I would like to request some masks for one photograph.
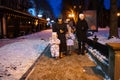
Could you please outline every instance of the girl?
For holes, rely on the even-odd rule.
[[[51,46],[50,49],[52,57],[56,58],[56,60],[59,56],[59,47],[60,41],[57,37],[57,33],[56,32],[52,32],[52,37],[50,38],[50,42],[49,42]]]
[[[74,35],[72,32],[72,30],[71,26],[67,25],[68,33],[67,31],[66,37],[67,49],[69,55],[71,55],[71,52],[74,45],[75,36]]]

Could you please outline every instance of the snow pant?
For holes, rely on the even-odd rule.
[[[71,45],[69,46],[67,46],[67,53],[70,54],[71,54],[73,46]]]
[[[51,50],[51,56],[54,57],[59,57],[59,45],[54,44],[56,45],[51,45],[50,52]]]
[[[66,55],[67,53],[66,54],[67,50],[67,46],[65,42],[63,43],[61,42],[59,46],[60,46],[60,54],[61,52]]]
[[[65,34],[59,34],[58,37],[60,40],[60,46],[59,44],[60,52],[60,56],[63,54],[66,55],[67,53],[67,47]],[[61,54],[61,53],[62,53],[62,54]]]

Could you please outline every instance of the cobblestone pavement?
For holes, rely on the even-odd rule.
[[[73,51],[71,56],[64,56],[63,58],[59,59],[56,60],[56,59],[50,57],[50,50],[47,51],[47,52],[42,55],[29,75],[26,80],[104,80],[103,75],[96,67],[96,64],[92,61],[90,59],[87,54],[87,53],[84,55],[77,55],[75,51]]]

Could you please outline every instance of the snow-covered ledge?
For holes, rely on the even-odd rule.
[[[97,65],[101,67],[102,71],[105,72],[106,76],[107,75],[106,79],[107,77],[110,78],[112,80],[119,80],[120,78],[119,74],[120,76],[120,67],[119,69],[120,63],[120,43],[116,42],[112,42],[104,44],[102,44],[96,41],[89,39],[88,38],[88,42],[89,48],[88,46],[88,51],[90,55],[90,57],[91,55],[93,59]],[[102,54],[107,54],[107,58],[105,55]]]
[[[88,43],[88,47],[87,50],[88,48],[88,53],[93,60],[97,65],[97,67],[98,65],[101,71],[102,71],[105,76],[105,79],[109,80],[108,79],[110,78],[108,74],[109,61],[108,57],[109,55],[108,51],[108,47],[106,45],[102,44],[101,44],[98,42],[94,42],[93,40],[89,39],[88,40],[87,45]]]
[[[120,43],[107,43],[107,45],[109,49],[109,67],[108,71],[110,72],[108,72],[111,79],[112,80],[120,80],[120,67],[119,69],[120,63]]]
[[[107,75],[108,73],[110,77],[111,76],[112,79],[110,80],[114,80],[113,77],[114,75],[115,80],[119,80],[120,78],[120,77],[116,75],[120,75],[120,70],[117,70],[120,68],[116,68],[116,66],[120,66],[119,63],[120,65],[120,57],[119,59],[120,53],[119,49],[120,45],[119,45],[120,43],[120,38],[117,38],[113,36],[111,39],[108,39],[109,33],[109,27],[105,27],[107,28],[98,28],[98,32],[94,32],[94,34],[93,35],[88,37],[88,43],[90,44],[88,48],[88,50],[90,54],[94,59],[94,61],[96,61],[98,65],[102,68],[103,72],[104,70]],[[118,34],[120,37],[120,28],[118,28]],[[115,72],[111,70],[116,70],[115,73],[116,74],[112,73]],[[98,39],[93,39],[96,37]],[[104,63],[107,62],[107,65]],[[117,65],[116,63],[117,60]],[[108,75],[107,77],[109,78]],[[116,46],[117,44],[118,46]]]

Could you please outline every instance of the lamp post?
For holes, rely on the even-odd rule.
[[[120,12],[117,13],[118,21],[118,27],[120,27],[120,22],[119,24],[120,20]]]

